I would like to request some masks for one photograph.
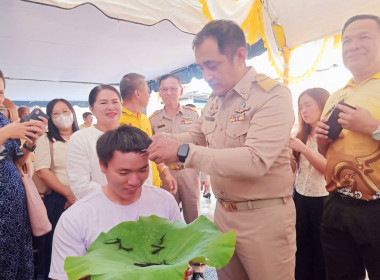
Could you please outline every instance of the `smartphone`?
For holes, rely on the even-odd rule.
[[[328,138],[335,140],[337,139],[339,135],[343,128],[342,127],[338,122],[339,117],[339,113],[342,112],[341,110],[335,107],[334,107],[328,119],[327,125],[329,125]],[[341,102],[337,103],[348,107],[352,109],[356,110],[356,108],[343,102],[344,101],[339,101]]]
[[[43,112],[40,108],[36,108],[27,116],[25,121],[34,120],[43,121],[39,118],[38,118],[39,116],[43,117],[47,119],[49,119],[49,116]]]

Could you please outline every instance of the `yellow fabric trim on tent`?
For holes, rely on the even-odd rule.
[[[199,1],[202,6],[202,11],[207,20],[212,21],[213,19],[210,12],[208,7],[207,2],[206,0],[199,0]]]
[[[260,33],[258,32],[260,31],[259,26],[261,22],[261,18],[256,15],[259,15],[261,10],[261,1],[256,0],[252,6],[252,7],[246,19],[242,24],[241,26],[242,30],[247,32],[247,42],[251,45],[257,42],[257,38],[258,38]]]
[[[264,46],[267,50],[270,63],[275,69],[278,76],[282,79],[284,84],[286,85],[290,82],[296,83],[303,80],[311,75],[316,69],[321,60],[323,54],[326,49],[327,43],[330,38],[334,38],[334,48],[338,48],[340,41],[340,35],[331,36],[325,38],[321,49],[313,63],[306,72],[301,75],[294,77],[289,77],[289,67],[291,52],[299,46],[297,46],[289,50],[286,46],[286,38],[282,25],[272,24],[272,29],[276,38],[277,44],[281,51],[281,54],[284,60],[284,68],[283,70],[277,65],[271,50],[269,47],[268,40],[265,31],[261,0],[255,0],[255,1],[246,19],[241,25],[242,30],[247,33],[247,42],[251,45],[255,43],[260,34],[264,44]],[[202,11],[204,15],[209,21],[213,20],[207,4],[207,0],[199,0],[202,6]]]
[[[337,34],[339,35],[332,36],[334,37],[334,41],[333,45],[335,49],[339,48],[339,47],[341,40],[341,34]]]

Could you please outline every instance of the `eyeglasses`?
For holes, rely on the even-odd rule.
[[[173,92],[174,92],[178,91],[178,87],[173,87],[169,88],[160,88],[160,92],[165,93],[170,92],[168,91]]]

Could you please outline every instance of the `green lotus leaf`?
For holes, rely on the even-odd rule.
[[[201,262],[218,269],[226,265],[232,256],[234,251],[236,239],[234,231],[223,233],[218,230],[216,225],[202,215],[189,225],[178,221],[171,221],[153,215],[149,217],[140,217],[137,222],[124,222],[114,227],[107,233],[101,233],[90,247],[85,256],[66,257],[64,268],[68,275],[69,279],[80,279],[89,275],[93,279],[111,280],[125,279],[153,280],[183,279],[183,273],[187,269],[189,261]]]

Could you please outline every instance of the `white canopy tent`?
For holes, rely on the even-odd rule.
[[[197,0],[144,0],[124,1],[94,0],[90,1],[70,0],[36,0],[32,2],[17,0],[0,0],[0,67],[7,78],[7,96],[13,100],[50,100],[57,97],[63,97],[69,100],[86,100],[90,90],[95,84],[104,83],[117,84],[124,73],[137,72],[145,75],[148,80],[194,63],[194,58],[191,46],[193,37],[207,22],[202,11],[203,6]],[[361,13],[380,14],[380,0],[288,0],[263,0],[263,5],[273,21],[277,22],[283,27],[288,48],[323,37],[339,33],[343,24],[348,17]],[[232,0],[208,0],[209,9]],[[238,0],[235,5],[248,1],[253,4],[254,0]]]

